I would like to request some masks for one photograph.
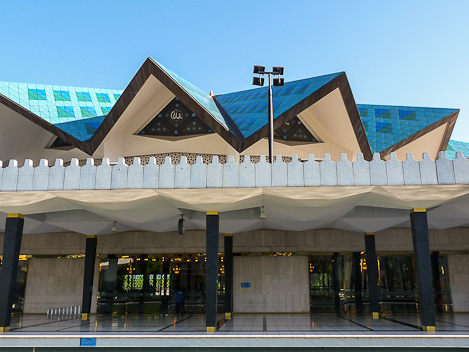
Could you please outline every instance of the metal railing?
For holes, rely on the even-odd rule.
[[[81,314],[82,306],[80,305],[75,305],[77,306],[72,306],[59,308],[51,309],[47,310],[47,314],[48,316],[57,315],[77,315]]]

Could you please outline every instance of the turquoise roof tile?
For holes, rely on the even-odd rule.
[[[464,156],[464,157],[468,158],[469,156],[469,143],[460,141],[450,140],[447,147],[446,152],[448,158],[453,159],[455,158],[455,155],[457,151],[462,151]]]
[[[357,104],[358,109],[363,123],[367,125],[365,129],[371,148],[373,152],[380,152],[397,143],[409,137],[413,134],[458,110],[459,109],[448,109],[415,107],[391,106],[383,105],[379,106],[364,104]],[[391,118],[383,118],[385,114]],[[378,141],[382,139],[386,141],[383,143]]]
[[[90,114],[98,112],[104,116],[93,117],[93,122],[101,123],[107,114],[103,114],[108,109],[112,108],[116,101],[114,94],[122,94],[122,90],[99,89],[45,85],[8,82],[0,82],[0,93],[50,123],[75,137],[81,141],[85,141],[92,137],[95,129],[84,124],[89,121]],[[95,94],[97,90],[109,98],[104,102],[100,102]],[[84,95],[87,99],[81,99]]]

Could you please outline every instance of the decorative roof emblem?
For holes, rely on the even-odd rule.
[[[183,115],[182,111],[178,109],[174,109],[171,113],[170,116],[172,120],[179,120],[183,119]]]

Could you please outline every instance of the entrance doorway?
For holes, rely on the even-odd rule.
[[[364,252],[341,255],[337,254],[325,256],[309,256],[310,284],[310,305],[312,313],[370,312],[366,256]],[[407,312],[418,312],[418,299],[414,266],[412,255],[379,255],[378,260],[378,283],[380,308],[382,312],[406,313]],[[449,285],[446,258],[435,251],[432,255],[432,266],[435,300],[435,308],[437,312],[452,312],[451,293]]]
[[[193,314],[204,313],[205,305],[205,255],[182,255],[160,256],[132,255],[134,256],[122,256],[117,258],[117,274],[115,278],[115,285],[109,286],[109,281],[113,279],[108,276],[110,259],[102,261],[100,265],[100,284],[98,302],[98,312],[103,313],[134,314],[171,314],[175,312],[175,299],[177,291],[182,291],[184,295],[184,303],[182,307],[182,313]],[[224,296],[224,258],[220,255],[218,281],[219,285],[218,298],[219,306],[223,312]],[[107,308],[111,306],[111,311]]]

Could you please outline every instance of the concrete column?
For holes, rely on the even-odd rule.
[[[379,319],[379,300],[378,277],[378,269],[376,252],[375,241],[375,236],[373,232],[369,232],[365,234],[365,241],[366,259],[369,291],[370,309],[372,313],[373,319]]]
[[[332,257],[333,273],[333,289],[335,312],[339,315],[341,311],[340,304],[340,288],[341,270],[342,270],[341,266],[339,253],[334,253]]]
[[[108,255],[108,269],[104,278],[106,294],[105,306],[104,313],[112,314],[113,308],[113,304],[115,295],[116,287],[117,273],[118,263],[118,259],[116,255]]]
[[[218,279],[218,256],[219,234],[219,216],[217,211],[208,211],[206,217],[206,252],[205,275],[206,297],[206,305],[205,309],[206,319],[206,327],[208,332],[214,332],[217,327],[217,313]]]
[[[232,234],[225,234],[224,239],[224,248],[225,252],[224,256],[225,276],[225,320],[231,319],[232,314],[233,292],[233,238]]]
[[[427,217],[426,209],[422,208],[416,208],[411,211],[410,217],[414,252],[414,259],[417,282],[419,299],[420,322],[422,330],[431,331],[435,331],[435,315],[433,290],[432,273],[430,254]]]
[[[361,256],[360,252],[353,252],[352,257],[352,276],[351,281],[353,285],[355,300],[355,307],[357,313],[363,313],[362,296],[362,280],[360,262]]]
[[[21,245],[24,221],[24,215],[15,213],[13,214],[8,214],[6,221],[4,239],[3,251],[2,268],[0,276],[0,332],[5,332],[9,330],[11,319],[12,307],[16,286],[16,282],[20,249]]]
[[[96,236],[87,236],[86,240],[85,259],[84,279],[83,284],[82,316],[82,320],[88,320],[90,312],[93,288],[94,273],[96,254],[97,240]]]
[[[433,281],[434,288],[435,292],[436,304],[436,308],[438,313],[443,313],[443,306],[442,285],[440,272],[439,253],[440,252],[432,252],[431,255],[431,261]]]

